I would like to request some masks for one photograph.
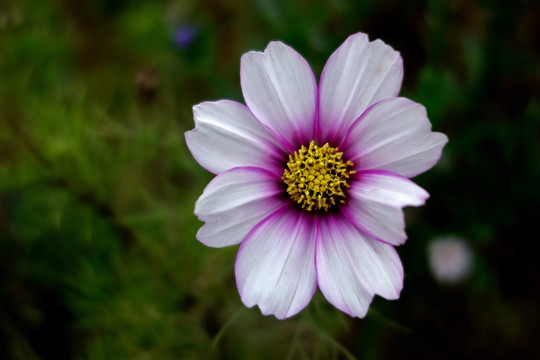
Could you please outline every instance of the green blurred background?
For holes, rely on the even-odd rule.
[[[540,358],[540,263],[535,252],[540,218],[540,105],[539,98],[540,30],[540,2],[444,0],[375,1],[169,0],[0,0],[0,359],[393,359]],[[351,34],[360,30],[393,46],[404,57],[405,77],[401,94],[425,105],[435,130],[448,134],[450,141],[438,166],[414,180],[432,194],[425,207],[407,210],[409,241],[398,249],[405,267],[405,286],[399,301],[376,298],[366,319],[353,319],[330,306],[319,291],[305,311],[285,322],[261,315],[257,308],[247,309],[241,304],[234,280],[234,261],[237,248],[207,249],[194,238],[200,224],[193,214],[193,204],[212,175],[201,169],[188,152],[182,134],[193,127],[191,106],[202,101],[226,98],[243,102],[239,80],[239,57],[248,50],[262,50],[270,40],[282,40],[300,52],[319,75],[328,56]],[[475,256],[472,271],[463,282],[451,286],[438,283],[428,269],[427,246],[433,238],[455,234],[468,242]]]

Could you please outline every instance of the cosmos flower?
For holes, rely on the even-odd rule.
[[[175,47],[180,50],[184,50],[190,46],[196,38],[198,33],[198,29],[193,25],[187,23],[177,26],[174,30],[172,36],[172,41]]]
[[[397,52],[380,40],[370,42],[365,34],[359,33],[349,37],[331,56],[325,66],[318,85],[310,66],[295,50],[280,42],[271,42],[264,52],[247,52],[241,58],[241,85],[246,105],[226,100],[202,103],[194,107],[195,129],[186,133],[186,142],[195,159],[207,170],[217,175],[207,186],[195,205],[195,214],[205,223],[197,233],[197,239],[207,246],[220,247],[240,244],[235,267],[237,286],[243,302],[248,307],[258,305],[263,314],[272,314],[281,319],[292,316],[308,305],[317,287],[335,307],[355,317],[364,317],[374,296],[397,300],[403,285],[403,267],[394,246],[403,244],[406,238],[402,207],[423,205],[429,194],[408,179],[430,169],[439,159],[447,136],[433,132],[424,107],[410,100],[398,97],[403,75],[402,59]]]
[[[435,279],[444,284],[454,284],[458,283],[466,277],[471,272],[472,260],[473,256],[470,248],[464,239],[454,236],[447,236],[434,239],[428,246],[428,255],[430,268]]]

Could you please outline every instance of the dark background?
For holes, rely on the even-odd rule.
[[[531,1],[410,0],[406,1],[332,1],[210,0],[206,1],[102,0],[0,0],[0,359],[444,359],[532,359],[540,357],[540,278],[537,246],[540,217],[540,104],[539,100],[540,2]],[[319,75],[329,55],[351,34],[360,30],[393,46],[404,57],[405,75],[401,94],[425,105],[435,130],[446,133],[450,140],[437,167],[414,179],[432,195],[424,207],[407,211],[409,241],[398,249],[406,271],[404,291],[397,302],[376,298],[366,319],[353,319],[330,306],[319,291],[305,311],[285,322],[261,315],[259,309],[246,309],[239,299],[234,280],[234,259],[237,248],[208,249],[194,239],[200,224],[192,213],[194,202],[212,176],[200,168],[186,149],[183,133],[193,127],[192,104],[223,98],[243,101],[239,81],[239,56],[250,50],[262,50],[270,40],[281,40],[299,51]],[[473,269],[466,279],[455,285],[438,284],[428,269],[427,246],[433,239],[451,234],[467,241],[474,254]]]

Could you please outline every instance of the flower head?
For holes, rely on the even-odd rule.
[[[428,249],[429,263],[432,274],[440,283],[455,284],[461,281],[469,274],[471,270],[473,254],[467,243],[464,239],[454,236],[448,236],[435,239],[429,244]]]
[[[175,46],[180,50],[184,50],[190,46],[197,36],[199,30],[193,25],[185,23],[178,26],[174,29],[172,36],[172,41]]]
[[[318,287],[332,305],[353,316],[364,317],[375,294],[388,299],[398,299],[403,284],[403,267],[394,247],[406,241],[403,206],[422,206],[429,194],[408,179],[429,169],[436,163],[447,140],[444,134],[433,132],[424,107],[407,99],[398,97],[403,75],[402,61],[398,52],[379,40],[370,42],[365,34],[359,33],[349,37],[332,55],[325,66],[318,86],[310,66],[295,50],[280,42],[271,42],[264,52],[247,52],[241,59],[241,85],[246,105],[230,101],[204,102],[194,107],[195,129],[186,133],[186,142],[195,159],[204,167],[217,175],[209,184],[195,205],[195,214],[205,223],[196,235],[207,246],[222,247],[241,243],[235,269],[238,288],[243,302],[248,306],[258,305],[263,313],[285,318],[297,313],[307,305]]]

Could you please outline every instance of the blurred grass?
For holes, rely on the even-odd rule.
[[[531,1],[502,2],[488,1],[272,1],[268,0],[200,1],[59,1],[1,0],[0,13],[0,359],[359,359],[431,357],[440,358],[536,358],[538,348],[540,284],[538,262],[530,249],[540,212],[539,114],[539,40],[538,5]],[[236,248],[208,249],[194,239],[200,224],[192,213],[195,200],[211,177],[189,155],[182,134],[193,127],[191,106],[205,100],[227,98],[242,101],[239,79],[240,54],[253,49],[262,50],[270,40],[282,40],[301,52],[319,75],[327,58],[347,36],[359,30],[393,45],[404,56],[405,76],[402,94],[426,105],[435,130],[448,133],[450,140],[439,166],[415,180],[432,194],[425,208],[407,210],[409,242],[399,250],[407,273],[401,300],[390,302],[376,298],[366,320],[352,319],[331,307],[319,292],[304,312],[286,322],[262,316],[258,309],[244,309],[233,281]],[[468,238],[477,258],[474,271],[465,285],[441,288],[429,275],[424,249],[431,237],[452,233]],[[176,47],[172,37],[177,26],[194,26],[197,35],[187,48]]]

